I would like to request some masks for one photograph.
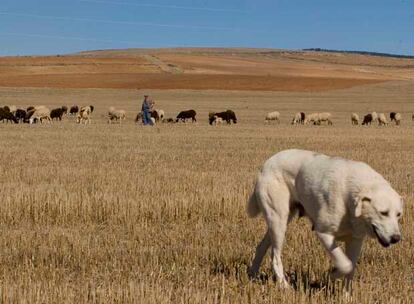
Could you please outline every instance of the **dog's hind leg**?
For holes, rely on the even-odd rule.
[[[269,230],[268,230],[271,242],[271,265],[277,280],[283,288],[289,287],[289,285],[285,278],[281,256],[286,231],[289,219],[290,210],[289,206],[290,202],[290,194],[288,189],[278,188],[280,189],[272,189],[268,191],[268,208],[265,209],[265,217]]]
[[[273,218],[273,222],[274,224],[269,227],[269,231],[271,243],[271,265],[277,280],[280,284],[284,288],[289,286],[288,282],[287,282],[285,277],[284,272],[281,256],[286,230],[288,222],[288,214],[285,218],[276,216],[279,218]]]
[[[258,245],[256,249],[255,256],[253,260],[252,264],[248,271],[248,274],[251,279],[256,277],[263,259],[271,243],[270,238],[269,231],[267,231],[262,240]]]

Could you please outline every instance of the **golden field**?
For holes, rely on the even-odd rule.
[[[375,239],[365,242],[355,278],[352,303],[411,303],[414,295],[413,249],[414,243],[414,179],[414,123],[410,120],[414,109],[414,83],[407,81],[391,81],[339,90],[312,92],[284,92],[94,89],[44,88],[0,88],[0,104],[23,106],[44,104],[51,108],[63,105],[92,105],[96,107],[91,125],[77,125],[72,117],[49,125],[0,124],[1,147],[0,220],[0,296],[2,302],[28,303],[341,303],[346,301],[337,285],[334,289],[326,278],[330,263],[306,219],[295,220],[290,224],[283,254],[285,269],[292,285],[292,290],[279,290],[273,280],[268,258],[262,266],[263,280],[249,282],[246,272],[255,248],[266,228],[262,219],[247,219],[245,205],[258,169],[268,157],[283,149],[302,148],[364,161],[384,175],[405,198],[405,213],[401,222],[403,241],[387,249],[382,248]],[[137,126],[133,121],[140,106],[142,94],[148,92],[155,98],[157,107],[165,110],[167,117],[175,117],[179,110],[194,108],[197,112],[198,124],[160,124],[154,127]],[[375,111],[380,112],[400,111],[404,118],[401,127],[351,126],[350,112],[364,113]],[[291,117],[297,112],[330,111],[334,118],[334,126],[290,126]],[[223,110],[234,109],[240,122],[236,125],[211,127],[206,121],[209,110]],[[127,121],[121,125],[106,123],[105,113],[110,105],[128,112]],[[264,114],[275,110],[281,111],[281,124],[264,125]]]

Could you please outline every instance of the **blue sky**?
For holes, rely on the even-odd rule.
[[[202,46],[223,47],[261,47],[294,49],[316,47],[332,49],[361,50],[414,55],[414,0],[284,0],[242,1],[228,0],[179,0],[173,1],[159,0],[2,0],[0,8],[0,55],[59,54],[64,54],[83,50],[117,48],[146,47]]]

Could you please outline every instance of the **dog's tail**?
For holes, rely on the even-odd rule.
[[[248,201],[246,210],[249,217],[253,218],[259,215],[260,211],[259,205],[258,203],[255,188],[254,190],[250,196]]]

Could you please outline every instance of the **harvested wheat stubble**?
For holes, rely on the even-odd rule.
[[[306,220],[294,220],[289,227],[283,257],[287,273],[295,289],[279,290],[273,281],[268,259],[263,265],[263,280],[255,282],[248,281],[246,271],[254,249],[265,228],[263,221],[248,219],[245,213],[245,203],[258,169],[268,157],[281,150],[294,147],[365,161],[385,176],[405,198],[406,206],[401,225],[403,242],[384,250],[374,239],[365,243],[355,280],[353,303],[411,303],[414,290],[412,267],[414,235],[413,215],[414,127],[410,121],[404,121],[400,127],[352,127],[348,113],[397,110],[407,117],[413,106],[414,88],[411,83],[389,83],[327,93],[271,93],[200,91],[150,91],[169,116],[175,116],[181,109],[194,108],[198,113],[198,124],[161,124],[149,129],[135,125],[131,114],[123,126],[106,124],[105,114],[109,106],[115,106],[136,114],[142,92],[127,90],[10,89],[0,89],[0,96],[5,104],[28,105],[94,104],[96,108],[91,126],[77,125],[72,117],[50,125],[22,125],[0,124],[0,135],[2,139],[0,190],[0,294],[2,302],[42,303],[104,302],[141,303],[317,303],[346,302],[339,290],[326,286],[329,261]],[[289,124],[294,113],[302,110],[306,112],[328,111],[333,114],[334,126],[293,126]],[[235,110],[239,121],[237,125],[215,128],[208,125],[208,111],[228,109]],[[276,109],[281,113],[281,125],[264,125],[262,115]]]

